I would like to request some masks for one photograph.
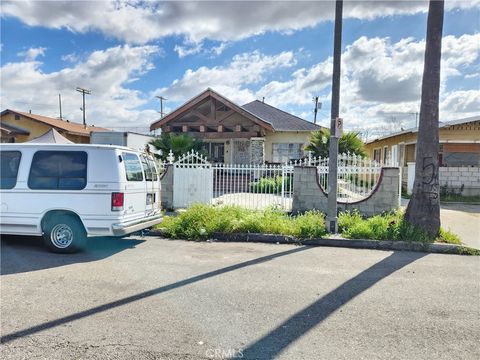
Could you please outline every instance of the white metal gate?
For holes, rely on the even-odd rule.
[[[173,165],[174,188],[173,195],[173,204],[174,208],[185,208],[195,203],[211,203],[213,195],[213,172],[212,165],[206,159],[206,158],[195,152],[191,151],[176,161]]]

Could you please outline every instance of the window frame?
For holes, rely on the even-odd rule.
[[[124,165],[125,173],[125,177],[126,181],[131,182],[143,182],[145,179],[142,162],[138,155],[132,152],[122,152],[122,158]],[[127,167],[127,162],[126,155],[130,155],[135,156],[139,164],[140,168],[141,179],[129,179],[129,173]]]
[[[10,190],[15,188],[17,184],[18,180],[18,175],[22,159],[22,152],[18,150],[0,150],[0,154],[3,153],[18,153],[19,155],[18,161],[18,165],[16,169],[15,177],[15,181],[12,187],[4,187],[3,188],[1,179],[4,179],[2,178],[0,173],[0,189],[3,190]],[[10,178],[14,178],[12,177],[7,177]]]
[[[88,181],[88,153],[85,151],[74,150],[76,151],[68,150],[38,150],[33,154],[31,163],[30,164],[29,173],[27,183],[28,188],[32,190],[63,191],[79,191],[85,189],[87,185]],[[51,176],[48,178],[57,178],[57,186],[53,187],[43,188],[32,186],[32,178],[36,178],[32,175],[32,171],[36,156],[43,153],[52,154],[72,154],[72,153],[84,155],[85,162],[84,163],[85,167],[84,176],[84,182],[83,187],[69,188],[60,188],[60,180],[62,179],[77,178],[81,178],[79,177]]]
[[[277,163],[281,163],[288,162],[294,160],[301,160],[304,156],[304,149],[305,143],[285,143],[279,142],[277,143],[272,143],[272,162]],[[283,149],[279,149],[278,147],[283,147]],[[283,158],[287,158],[286,162]],[[280,159],[280,161],[277,160]]]

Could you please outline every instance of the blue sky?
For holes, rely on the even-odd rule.
[[[96,125],[122,129],[142,130],[158,118],[159,103],[155,95],[167,97],[166,107],[168,112],[209,86],[239,104],[265,97],[266,102],[309,120],[313,119],[313,96],[320,96],[322,107],[319,117],[321,123],[327,124],[330,110],[331,61],[333,30],[333,2],[190,2],[100,1],[28,1],[16,2],[3,1],[2,6],[1,29],[1,107],[28,111],[54,117],[58,116],[58,93],[62,94],[63,115],[75,121],[81,121],[81,95],[75,92],[75,86],[92,88],[92,95],[87,98],[87,121]],[[362,130],[368,137],[412,125],[419,103],[423,58],[427,3],[422,1],[397,1],[369,2],[346,2],[344,8],[341,101],[341,114],[348,129]],[[480,8],[479,1],[448,1],[446,7],[444,29],[441,102],[441,121],[475,115],[480,112],[480,37],[479,30]]]

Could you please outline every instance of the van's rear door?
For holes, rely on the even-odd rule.
[[[127,179],[124,197],[125,220],[129,221],[143,218],[145,216],[146,192],[146,188],[144,174],[140,160],[136,153],[123,152],[122,157],[124,164]]]
[[[158,208],[159,195],[158,182],[158,175],[152,159],[146,154],[141,155],[143,170],[144,168],[145,184],[146,201],[145,204],[145,215],[148,216],[152,215]]]

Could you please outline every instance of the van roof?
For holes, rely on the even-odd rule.
[[[9,147],[18,148],[27,148],[50,149],[70,149],[74,148],[79,149],[84,148],[91,149],[96,148],[94,149],[108,150],[117,149],[140,153],[140,151],[130,148],[122,146],[114,145],[89,144],[58,144],[36,143],[2,143],[0,148],[11,148]]]

